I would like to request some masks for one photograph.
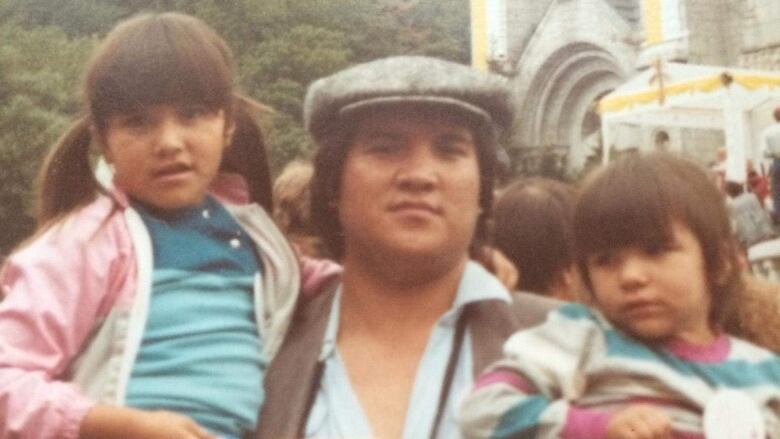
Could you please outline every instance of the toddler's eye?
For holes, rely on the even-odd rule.
[[[126,114],[119,116],[118,120],[120,125],[125,127],[137,129],[142,128],[149,126],[152,122],[152,118],[147,114],[143,112],[136,113],[132,113]]]
[[[185,119],[195,119],[199,117],[205,116],[212,113],[212,110],[204,105],[195,104],[191,105],[186,105],[179,108],[178,111],[181,117]]]
[[[392,138],[386,137],[379,137],[367,142],[366,146],[366,150],[370,153],[375,154],[385,155],[392,154],[401,150],[400,142]]]

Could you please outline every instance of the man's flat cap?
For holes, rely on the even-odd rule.
[[[440,107],[464,114],[500,135],[508,129],[512,121],[512,109],[507,81],[504,77],[480,71],[465,65],[434,58],[419,56],[399,56],[376,60],[351,67],[316,81],[309,86],[304,103],[304,123],[316,142],[339,126],[344,126],[347,119],[367,109],[397,105],[420,104]]]

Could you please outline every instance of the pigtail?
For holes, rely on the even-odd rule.
[[[271,109],[243,95],[235,94],[234,114],[235,128],[232,141],[223,158],[222,171],[235,172],[243,176],[248,184],[251,200],[260,205],[269,213],[273,211],[272,192],[272,182],[263,133],[260,124],[260,118],[263,113],[272,113]]]
[[[40,229],[93,199],[99,187],[90,163],[89,151],[92,139],[88,117],[81,117],[69,127],[65,133],[59,138],[44,160],[43,165],[38,175],[38,191],[37,224]]]

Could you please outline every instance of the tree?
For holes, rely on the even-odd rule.
[[[0,237],[0,254],[7,252],[23,237],[30,233],[35,223],[33,213],[33,183],[42,158],[48,148],[66,127],[72,114],[76,113],[77,105],[73,90],[85,59],[94,43],[92,38],[69,40],[61,30],[51,27],[40,28],[35,30],[25,30],[16,25],[1,25],[0,30],[0,94],[0,161],[3,165],[3,171],[0,175],[0,221],[4,226],[4,232]]]
[[[0,23],[15,24],[27,29],[32,29],[50,26],[56,26],[67,35],[73,37],[105,32],[116,21],[127,13],[126,9],[109,1],[93,0],[5,0],[0,6]]]

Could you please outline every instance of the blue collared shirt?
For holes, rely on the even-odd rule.
[[[510,301],[510,295],[500,282],[479,265],[473,262],[467,262],[453,304],[438,320],[432,331],[418,368],[412,390],[404,427],[403,438],[426,438],[430,435],[448,360],[452,348],[456,322],[465,305],[473,302],[495,299]],[[336,345],[338,331],[341,287],[334,298],[320,358],[326,363],[320,386],[306,425],[306,437],[355,438],[374,438],[367,418],[351,385],[347,372]],[[456,438],[460,436],[456,421],[456,412],[460,402],[473,385],[473,374],[470,332],[466,331],[438,434],[439,438]]]

